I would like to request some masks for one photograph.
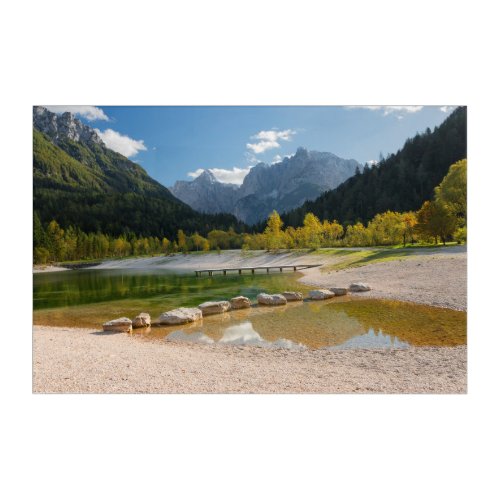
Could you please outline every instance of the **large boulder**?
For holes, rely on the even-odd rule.
[[[238,309],[249,308],[251,307],[251,303],[249,299],[247,297],[243,296],[236,296],[238,297],[231,298],[230,302],[232,310],[233,309]]]
[[[123,317],[116,319],[112,320],[103,324],[103,331],[108,331],[121,332],[130,333],[132,330],[132,321],[128,318]]]
[[[286,298],[287,301],[301,301],[303,300],[303,296],[301,292],[291,291],[286,291],[281,294]]]
[[[229,301],[208,301],[199,305],[198,307],[202,312],[203,316],[214,314],[218,314],[223,313],[227,311],[232,307]]]
[[[337,296],[347,295],[348,291],[348,289],[347,288],[339,287],[332,287],[328,289],[331,291]]]
[[[358,282],[356,283],[352,283],[349,288],[350,291],[353,292],[363,292],[370,291],[371,289],[371,287],[364,283]]]
[[[170,325],[175,325],[188,323],[203,319],[202,318],[202,311],[198,308],[190,308],[182,307],[177,309],[172,310],[162,313],[159,318],[159,324]]]
[[[151,319],[149,314],[143,312],[136,316],[132,322],[132,323],[133,328],[140,328],[147,327],[151,326]]]
[[[257,297],[258,304],[275,306],[278,305],[285,305],[287,302],[287,300],[283,295],[279,294],[272,294],[272,295],[264,293],[260,293]]]
[[[313,290],[309,291],[309,295],[310,299],[315,300],[323,300],[331,298],[335,296],[335,293],[329,290],[325,289],[321,289],[317,290]]]

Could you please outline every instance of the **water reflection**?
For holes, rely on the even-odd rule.
[[[261,336],[253,327],[251,321],[248,321],[225,328],[221,337],[217,342],[218,344],[233,345],[246,345],[270,348],[305,349],[305,345],[281,338],[271,342],[264,340]],[[176,330],[165,337],[166,340],[170,340],[210,344],[215,342],[211,337],[202,332],[187,333],[181,330]]]
[[[383,333],[381,330],[375,333],[374,329],[370,329],[366,334],[355,336],[348,340],[338,345],[332,346],[328,349],[334,350],[337,349],[369,349],[392,348],[398,348],[402,349],[411,347],[409,343],[400,340],[398,337]]]

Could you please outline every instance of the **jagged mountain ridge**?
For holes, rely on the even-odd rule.
[[[345,160],[331,153],[311,151],[299,147],[296,154],[277,163],[271,165],[260,163],[254,166],[246,176],[241,186],[221,183],[216,180],[212,173],[206,170],[197,178],[192,181],[179,181],[170,189],[173,194],[196,210],[207,213],[216,213],[222,210],[232,213],[239,219],[249,224],[253,224],[266,219],[271,211],[285,212],[301,205],[308,200],[314,200],[322,193],[337,186],[356,173],[356,168],[362,166],[355,160]]]
[[[107,148],[96,132],[69,113],[58,115],[38,106],[33,108],[33,206],[44,225],[54,219],[63,227],[75,226],[86,232],[101,232],[116,236],[132,231],[138,235],[175,237],[178,229],[205,234],[213,229],[239,228],[241,225],[234,216],[227,214],[214,215],[200,214],[178,199],[164,186],[150,177],[143,168],[122,155]]]

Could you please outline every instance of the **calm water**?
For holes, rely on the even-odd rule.
[[[394,301],[369,299],[349,296],[335,298],[327,301],[296,303],[274,308],[258,307],[205,318],[201,322],[180,327],[156,327],[146,330],[135,330],[133,334],[139,340],[159,341],[172,340],[189,342],[260,345],[264,347],[313,348],[327,347],[336,349],[363,348],[460,345],[466,343],[466,313]],[[83,270],[55,273],[34,274],[34,323],[61,326],[83,326],[98,329],[104,321],[121,316],[133,317],[140,312],[149,312],[153,320],[162,312],[181,306],[195,306],[206,300],[224,300],[240,294],[254,299],[262,291],[272,293],[288,290],[299,290],[307,293],[308,288],[296,282],[297,274],[288,273],[202,277],[165,271],[111,270]]]

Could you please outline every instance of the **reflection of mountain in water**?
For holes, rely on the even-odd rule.
[[[254,330],[251,322],[248,321],[224,328],[222,337],[217,343],[229,345],[247,345],[271,348],[304,349],[303,345],[299,343],[295,343],[289,340],[280,338],[272,342],[269,342],[263,339],[258,332]],[[186,333],[181,330],[177,330],[164,337],[168,340],[201,343],[209,344],[215,341],[203,332]]]
[[[341,344],[330,347],[331,350],[346,349],[366,349],[389,348],[408,348],[411,346],[406,342],[399,340],[398,337],[385,334],[380,330],[377,334],[372,328],[365,334],[356,336],[348,340]]]

